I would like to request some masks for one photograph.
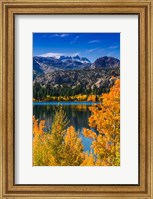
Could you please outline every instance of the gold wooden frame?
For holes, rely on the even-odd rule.
[[[153,118],[153,92],[153,68],[152,64],[153,48],[153,42],[151,39],[153,28],[153,23],[151,20],[151,16],[153,20],[153,0],[97,0],[93,1],[89,0],[12,0],[1,0],[0,5],[0,36],[0,98],[1,96],[0,105],[0,133],[0,171],[1,175],[0,182],[0,198],[43,198],[47,197],[52,198],[106,198],[129,198],[134,199],[138,198],[149,199],[153,198],[153,156],[151,156],[151,152],[153,152],[153,145],[151,133],[153,133],[153,125],[151,121]],[[137,14],[139,17],[139,89],[139,108],[139,158],[139,185],[112,185],[114,186],[101,185],[91,186],[87,185],[81,186],[63,185],[59,186],[49,185],[15,185],[14,180],[14,131],[14,67],[14,22],[16,14]]]

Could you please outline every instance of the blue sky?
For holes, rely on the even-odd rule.
[[[120,33],[33,33],[33,56],[39,56],[37,55],[46,56],[57,56],[64,55],[73,56],[78,55],[81,57],[86,57],[92,62],[93,62],[98,58],[104,56],[111,56],[120,59]]]

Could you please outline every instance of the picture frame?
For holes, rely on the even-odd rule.
[[[138,198],[153,198],[153,178],[152,174],[153,160],[152,154],[153,150],[153,144],[152,140],[153,126],[152,121],[153,117],[153,65],[152,67],[153,45],[152,38],[153,24],[152,20],[153,16],[153,0],[148,0],[144,1],[138,0],[127,0],[123,1],[109,0],[100,0],[94,1],[86,0],[80,1],[82,0],[58,0],[54,1],[46,0],[33,1],[25,0],[22,1],[18,0],[2,0],[0,3],[0,20],[1,24],[0,33],[1,37],[0,42],[0,55],[1,59],[0,66],[0,78],[1,82],[0,87],[0,95],[1,99],[0,108],[1,115],[0,120],[0,134],[1,138],[0,151],[0,171],[1,175],[0,182],[1,191],[0,194],[1,198],[73,198]],[[57,185],[39,185],[31,184],[25,185],[21,184],[19,185],[15,184],[15,112],[15,41],[15,15],[20,15],[31,15],[40,14],[44,15],[49,14],[70,14],[68,15],[77,14],[101,14],[106,15],[110,14],[115,15],[139,15],[139,181],[138,185]]]

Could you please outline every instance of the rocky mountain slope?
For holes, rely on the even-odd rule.
[[[96,60],[91,66],[91,68],[116,68],[120,66],[120,60],[116,59],[116,58],[104,56],[105,57],[101,57]]]
[[[86,68],[91,66],[91,62],[86,58],[85,57],[81,58],[78,55],[74,57],[68,56],[61,56],[57,58],[58,57],[41,57],[37,56],[33,57],[33,68],[34,74],[46,74],[54,71],[61,70],[78,70]]]
[[[115,80],[120,77],[120,62],[118,59],[111,57],[104,57],[97,59],[93,64],[86,58],[80,58],[79,56],[71,57],[61,56],[57,58],[53,57],[46,57],[48,58],[40,57],[34,57],[33,62],[34,63],[33,68],[34,79],[33,82],[34,94],[40,91],[46,95],[54,95],[56,96],[65,95],[88,94],[93,93],[98,95],[104,92],[108,92],[110,87],[113,85]]]
[[[54,71],[61,70],[79,70],[83,69],[100,68],[110,68],[119,67],[120,65],[120,61],[117,59],[112,57],[108,57],[106,56],[98,59],[92,64],[89,59],[88,59],[85,57],[80,58],[78,55],[73,57],[69,56],[50,57],[43,57],[37,56],[33,57],[33,68],[34,74],[47,74]]]

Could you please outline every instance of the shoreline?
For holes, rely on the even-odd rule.
[[[87,105],[100,104],[100,102],[85,101],[41,101],[37,102],[33,102],[33,105],[48,105],[46,104],[51,105]]]

